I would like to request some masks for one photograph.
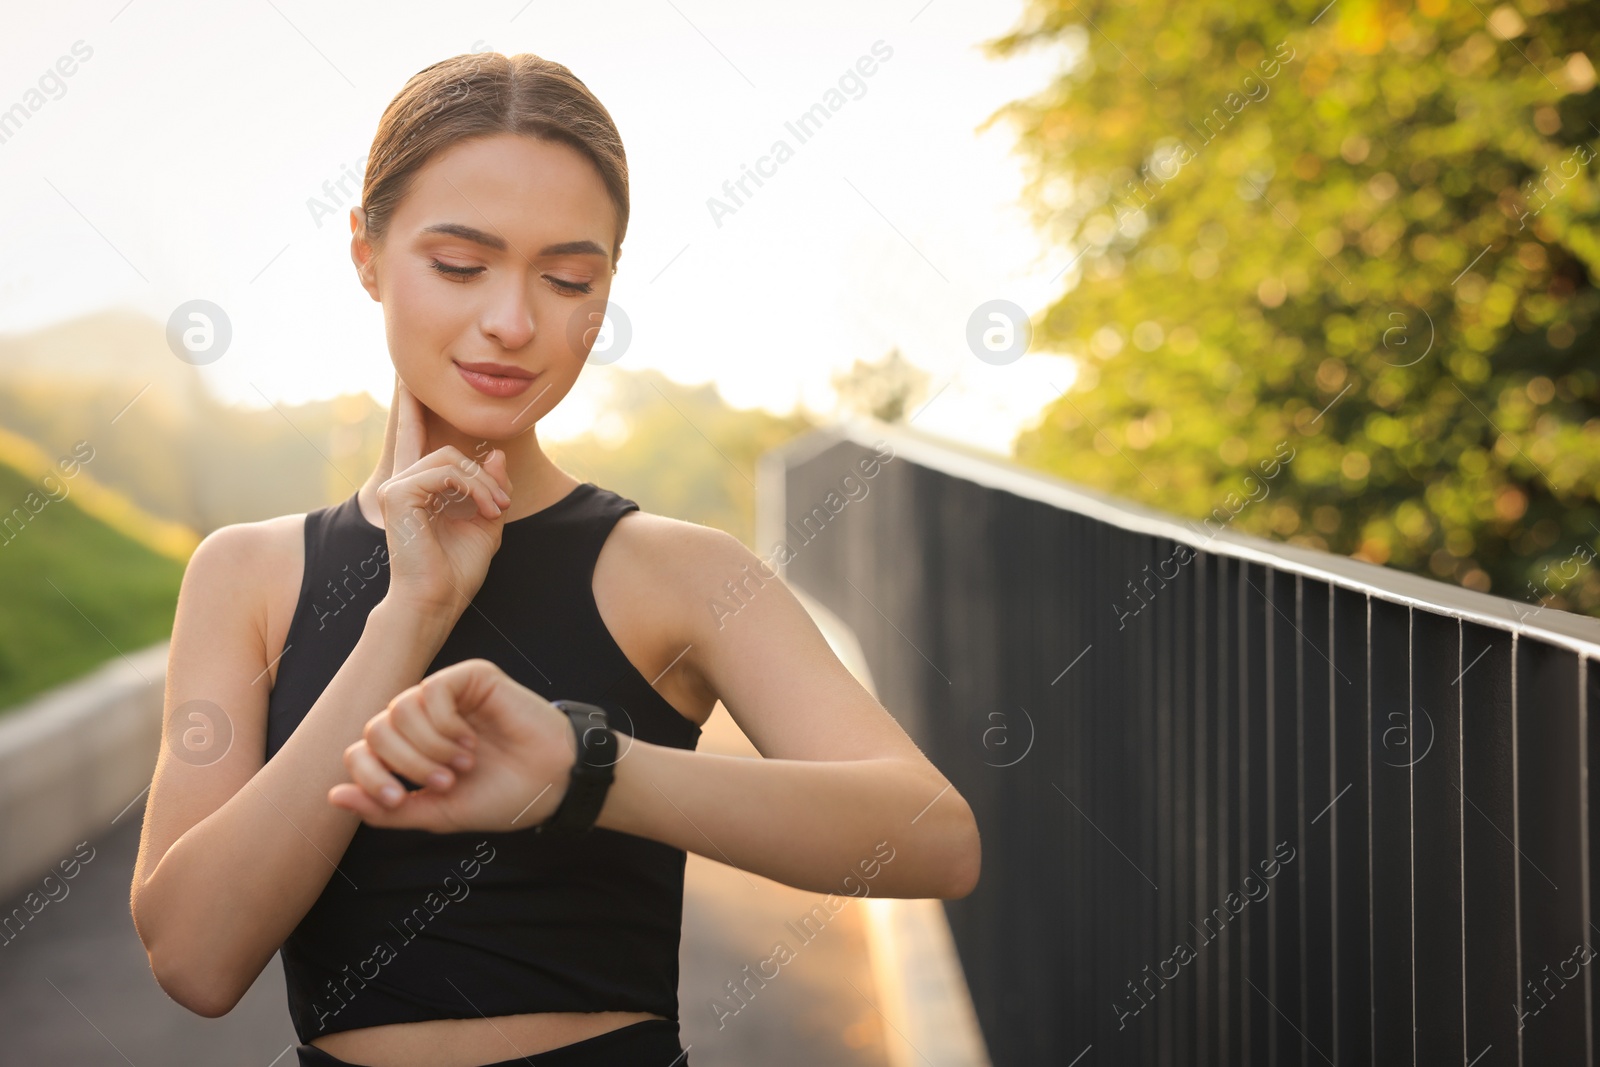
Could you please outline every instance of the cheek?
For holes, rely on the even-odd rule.
[[[592,349],[596,348],[602,342],[603,318],[594,309],[599,306],[586,300],[581,305],[572,304],[547,317],[550,329],[549,346],[554,355],[556,367],[565,375],[575,375],[584,365]]]
[[[473,321],[470,304],[463,294],[452,293],[446,283],[409,271],[398,271],[389,278],[382,307],[389,350],[396,367],[404,372],[410,370],[424,375],[442,370],[442,353],[464,325]]]
[[[594,292],[575,299],[558,299],[549,305],[550,314],[539,319],[542,328],[548,323],[556,336],[548,338],[552,350],[558,353],[563,367],[574,377],[584,366],[592,352],[597,358],[597,363],[612,363],[624,357],[632,339],[632,327],[619,318],[620,309],[608,303],[610,285],[596,285]],[[615,349],[617,344],[624,346],[619,354]]]

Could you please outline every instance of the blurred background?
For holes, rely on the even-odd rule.
[[[167,636],[187,554],[212,529],[331,504],[351,495],[376,462],[393,380],[378,310],[353,279],[346,222],[380,110],[414,71],[461,51],[535,52],[571,66],[614,114],[631,163],[633,215],[612,302],[631,330],[537,431],[559,464],[656,512],[723,528],[755,544],[755,460],[766,450],[846,414],[903,424],[1190,520],[1353,557],[1543,608],[1600,615],[1600,362],[1596,358],[1600,122],[1594,5],[1535,0],[1501,3],[1206,3],[932,0],[777,9],[720,2],[625,2],[597,9],[508,0],[454,5],[110,0],[9,10],[0,40],[0,421],[0,709],[9,709]],[[225,345],[199,366],[171,337],[193,301],[205,301]],[[782,139],[795,151],[747,198],[729,189]],[[820,103],[831,117],[803,142],[789,124]]]
[[[271,3],[222,8],[139,1],[14,12],[0,50],[12,79],[0,132],[0,222],[13,252],[0,265],[0,499],[13,516],[1,533],[0,705],[7,705],[165,630],[185,554],[212,528],[333,503],[352,492],[375,462],[392,379],[379,314],[352,277],[346,218],[380,109],[415,69],[460,50],[538,51],[571,65],[613,110],[630,155],[635,217],[613,296],[633,330],[625,352],[591,368],[538,432],[568,469],[662,512],[752,537],[753,459],[763,449],[846,410],[902,422],[1179,514],[1569,611],[1600,612],[1597,387],[1594,353],[1597,105],[1591,6],[1338,3],[1329,7],[928,3],[893,12],[826,4],[776,20],[731,6],[628,5],[616,18],[519,5],[310,9]],[[181,304],[212,301],[231,330],[224,353],[201,367],[174,356],[165,327]],[[819,100],[834,116],[741,205],[725,190]],[[1008,352],[973,352],[971,319],[996,299]],[[56,467],[80,441],[93,456],[68,478]],[[891,55],[867,78],[852,68],[875,44]],[[1281,477],[1245,481],[1292,450]]]
[[[6,609],[0,613],[0,705],[7,705],[165,630],[184,558],[200,536],[222,525],[310,509],[348,497],[375,464],[393,381],[379,309],[358,286],[349,257],[348,215],[381,110],[412,74],[442,57],[475,50],[539,53],[567,64],[599,95],[621,129],[631,170],[632,219],[602,347],[620,308],[632,339],[591,366],[537,433],[569,471],[634,498],[646,509],[721,527],[752,541],[754,456],[843,409],[877,412],[1007,453],[1018,428],[1074,377],[1068,352],[1043,348],[1004,368],[975,360],[963,339],[973,307],[999,296],[1035,312],[1062,286],[1072,253],[1038,235],[1020,201],[1025,169],[1010,131],[980,128],[999,106],[1045,87],[1073,53],[1065,41],[1008,62],[988,57],[981,43],[1014,27],[1021,6],[961,4],[879,11],[835,3],[772,16],[729,5],[622,4],[613,15],[528,4],[299,6],[274,0],[240,7],[122,0],[13,13],[0,52],[12,85],[0,99],[0,225],[13,252],[0,267],[0,508],[29,511],[0,530]],[[166,329],[196,299],[210,302],[225,347],[201,366],[175,356]],[[43,477],[82,440],[94,457],[59,482],[71,502],[42,512]],[[796,151],[751,197],[727,191],[782,138]],[[785,127],[819,103],[831,117],[803,143]],[[91,642],[69,598],[105,633]],[[78,537],[109,536],[114,543],[79,552]]]

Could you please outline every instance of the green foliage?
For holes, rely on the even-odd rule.
[[[912,413],[911,408],[925,397],[930,376],[904,358],[896,346],[883,359],[870,363],[856,359],[849,371],[833,374],[831,381],[842,409],[890,423],[900,422]]]
[[[1600,8],[1540,0],[1494,6],[1315,1],[1290,5],[1033,0],[1021,29],[989,44],[1001,56],[1043,41],[1067,45],[1080,55],[1044,92],[996,113],[1014,123],[1033,170],[1028,195],[1041,227],[1082,254],[1079,281],[1042,315],[1035,342],[1083,354],[1081,379],[1015,447],[1021,461],[1194,518],[1216,514],[1229,492],[1253,495],[1231,527],[1359,556],[1517,598],[1600,614],[1600,566],[1589,562],[1600,539],[1600,391],[1594,278],[1600,270],[1600,103],[1592,61]],[[1248,482],[1280,449],[1294,456],[1275,477]]]
[[[147,549],[79,510],[71,496],[51,500],[29,519],[27,507],[13,512],[33,492],[42,501],[48,494],[7,466],[0,465],[0,507],[11,520],[0,533],[0,662],[0,713],[51,687],[70,680],[122,654],[136,651],[169,637],[184,565]]]

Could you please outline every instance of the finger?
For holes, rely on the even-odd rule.
[[[474,464],[473,476],[484,484],[490,491],[492,497],[503,508],[508,508],[511,503],[511,496],[502,476],[498,477],[485,465]],[[491,462],[496,462],[503,472],[504,467],[503,454],[496,450],[487,459]]]
[[[354,743],[345,750],[344,762],[353,782],[386,809],[391,809],[403,802],[406,792],[404,787],[372,750],[368,742],[364,739]]]
[[[520,685],[493,661],[482,656],[457,662],[428,677],[452,692],[455,711],[471,729],[472,718],[489,710],[485,705],[494,705],[494,711],[508,703],[505,697],[519,691],[531,695],[531,691]]]
[[[505,451],[501,449],[493,449],[483,462],[483,467],[509,497],[512,487],[507,467],[507,459]]]
[[[503,454],[493,449],[483,464],[461,453],[452,446],[446,446],[441,452],[448,450],[451,455],[460,457],[456,464],[466,476],[479,482],[486,488],[493,499],[504,508],[510,505],[511,499],[508,491],[488,468],[486,464],[497,456],[501,457],[497,465],[504,470]]]
[[[494,498],[487,479],[470,479],[450,463],[428,466],[426,459],[404,474],[383,483],[377,492],[386,517],[392,513],[400,517],[413,516],[425,520],[439,514],[464,520],[480,514],[489,522],[500,518],[505,511]]]
[[[391,813],[376,802],[364,789],[352,783],[344,782],[331,787],[327,795],[328,802],[333,805],[353,812],[361,817],[364,821],[377,825],[386,825]]]
[[[469,475],[482,478],[489,487],[498,503],[504,507],[510,505],[509,479],[506,475],[504,452],[498,449],[491,449],[481,463],[473,458],[464,458],[462,462],[463,468]]]
[[[430,676],[448,683],[455,692],[455,709],[470,726],[495,738],[496,747],[512,751],[537,751],[557,762],[573,751],[574,743],[568,718],[542,697],[510,676],[491,660],[478,658],[460,662]]]
[[[351,783],[340,783],[330,788],[326,798],[331,805],[349,810],[361,817],[364,822],[375,827],[401,829],[422,829],[438,832],[454,832],[460,829],[439,797],[420,792],[408,793],[398,808],[385,809],[362,789]]]
[[[427,724],[437,738],[432,747],[421,749],[442,762],[448,762],[464,773],[472,767],[474,760],[473,751],[477,741],[476,732],[460,711],[457,694],[450,685],[434,683],[426,686],[421,707],[427,718]],[[420,692],[428,678],[417,684]]]
[[[460,750],[436,731],[428,719],[428,714],[420,705],[421,697],[413,689],[391,703],[387,714],[374,717],[366,726],[363,735],[369,749],[387,771],[436,789],[447,789],[455,783],[455,774],[446,763]]]
[[[399,478],[435,468],[451,469],[455,468],[466,474],[472,473],[479,466],[471,460],[457,446],[446,444],[422,456],[405,468],[395,466],[392,477]]]
[[[479,514],[492,521],[501,517],[510,502],[509,495],[501,499],[502,491],[480,466],[474,475],[459,465],[438,467],[443,487],[439,492],[444,501],[435,505],[439,512],[452,518],[466,521]]]
[[[510,505],[510,479],[506,473],[506,452],[493,447],[481,462],[471,458],[453,446],[446,446],[460,468],[470,477],[479,479],[502,508]]]
[[[437,470],[455,474],[462,479],[478,479],[493,492],[497,484],[481,464],[469,457],[454,445],[443,445],[404,468],[395,466],[389,480],[400,481],[428,471]],[[456,492],[456,499],[465,494]]]
[[[441,683],[431,675],[393,700],[388,721],[416,752],[433,764],[425,769],[419,766],[417,774],[389,759],[386,751],[379,746],[378,753],[390,766],[416,781],[432,781],[431,774],[451,763],[459,770],[470,769],[472,751],[459,740],[473,732],[456,707],[455,695],[448,683]],[[442,788],[452,784],[448,778],[434,783]]]

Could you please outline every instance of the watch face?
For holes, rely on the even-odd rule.
[[[598,777],[609,774],[621,756],[617,731],[612,728],[606,707],[583,701],[561,699],[552,701],[552,705],[566,711],[573,721],[578,741],[578,763],[573,770],[575,774]]]
[[[565,711],[571,709],[577,710],[586,714],[598,715],[603,718],[606,714],[606,710],[599,705],[587,702],[563,698],[550,701],[552,705]]]

